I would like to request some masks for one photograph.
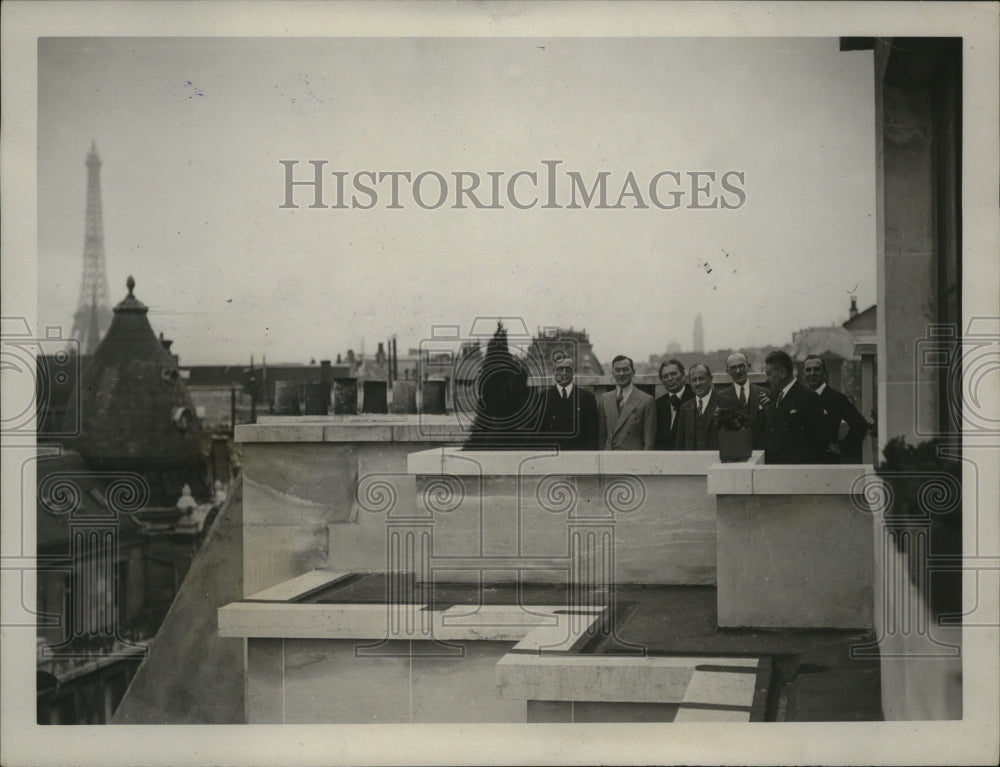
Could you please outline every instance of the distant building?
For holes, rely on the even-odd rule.
[[[563,328],[553,327],[538,330],[527,351],[527,357],[532,376],[551,376],[554,370],[554,361],[564,355],[574,358],[577,375],[604,375],[604,369],[594,353],[589,337],[585,330],[577,331],[572,328]]]
[[[357,366],[354,377],[362,381],[366,380],[387,381],[389,376],[389,370],[388,361],[383,342],[379,342],[377,350],[374,358],[368,358],[362,357]]]
[[[147,309],[133,294],[135,281],[128,278],[128,296],[115,307],[111,325],[92,355],[84,358],[70,394],[64,398],[67,382],[61,382],[58,391],[61,413],[43,404],[44,417],[52,426],[39,442],[61,448],[41,452],[36,463],[36,512],[37,554],[42,565],[37,582],[38,627],[38,722],[43,723],[98,723],[108,721],[165,615],[201,543],[223,493],[209,497],[200,424],[167,340],[157,339],[147,319]]]
[[[203,463],[200,424],[175,360],[153,332],[147,317],[148,308],[132,295],[135,282],[130,276],[127,285],[129,294],[115,307],[111,327],[82,371],[80,385],[67,406],[67,418],[79,421],[80,433],[73,445],[91,469],[139,472],[150,485],[153,504],[173,503],[184,484],[190,484],[200,495],[208,492],[201,475]]]
[[[824,360],[829,377],[829,385],[860,402],[861,389],[860,376],[860,360],[855,356],[854,345],[857,340],[874,339],[875,325],[875,306],[870,307],[863,312],[858,312],[856,298],[852,295],[849,313],[849,319],[840,325],[820,326],[805,328],[793,333],[792,342],[784,349],[789,353],[796,365],[797,374],[802,376],[804,360],[808,356],[815,355]]]
[[[703,320],[702,316],[699,312],[695,317],[694,321],[693,340],[692,350],[696,353],[703,353],[705,349]]]
[[[146,651],[148,641],[155,636],[205,536],[214,514],[225,499],[223,493],[202,504],[190,499],[185,509],[176,503],[122,514],[121,503],[129,504],[130,498],[121,494],[127,475],[91,471],[79,454],[68,451],[56,456],[41,456],[37,462],[36,550],[40,565],[35,588],[39,618],[37,632],[38,724],[97,724],[109,721]],[[110,546],[93,546],[94,535],[113,542]]]
[[[872,305],[860,313],[857,308],[857,298],[852,296],[848,319],[841,325],[858,341],[875,341],[877,329],[876,318],[876,305]]]
[[[182,367],[181,374],[185,378],[188,391],[207,430],[229,430],[232,413],[232,391],[236,396],[236,424],[252,422],[251,413],[254,409],[257,415],[268,415],[274,400],[275,383],[281,381],[300,383],[299,401],[303,403],[305,384],[340,378],[357,377],[357,360],[353,365],[339,362],[331,364],[326,360],[317,363],[269,363],[265,361],[258,365],[192,365]]]
[[[195,406],[197,416],[206,432],[231,432],[234,424],[251,423],[251,368],[241,365],[200,365],[182,367],[180,371],[190,397]]]
[[[738,349],[727,348],[705,352],[694,352],[670,351],[657,355],[650,355],[647,363],[637,365],[637,372],[642,373],[657,374],[661,363],[671,359],[676,359],[682,363],[686,371],[695,363],[707,364],[713,373],[726,373],[726,357],[735,352],[744,353],[748,359],[748,364],[751,372],[763,372],[765,355],[775,347],[767,346],[765,347],[750,347]]]

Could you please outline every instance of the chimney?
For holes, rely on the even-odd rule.
[[[858,315],[857,300],[856,296],[852,295],[851,300],[849,314],[849,318],[852,319]]]
[[[169,353],[172,345],[173,341],[169,339],[165,339],[162,330],[159,334],[159,341],[165,350]],[[179,355],[171,354],[174,364],[179,366]]]

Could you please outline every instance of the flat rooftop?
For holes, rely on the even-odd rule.
[[[716,587],[621,585],[610,594],[571,594],[566,584],[534,584],[416,583],[410,578],[393,580],[393,601],[410,604],[421,603],[437,611],[461,605],[542,605],[565,604],[570,612],[575,599],[581,604],[610,603],[613,629],[594,636],[576,651],[588,655],[635,654],[644,651],[650,656],[744,657],[763,658],[771,663],[764,719],[768,721],[881,721],[879,659],[872,631],[812,629],[740,629],[716,627]],[[357,574],[298,598],[296,602],[316,604],[377,604],[385,601],[390,585],[384,574]]]

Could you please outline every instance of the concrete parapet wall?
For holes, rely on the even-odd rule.
[[[439,581],[486,578],[493,581],[579,582],[582,571],[598,569],[601,583],[718,585],[720,626],[868,627],[872,625],[872,517],[857,508],[851,497],[864,466],[762,466],[759,452],[745,464],[719,464],[715,452],[579,452],[465,451],[452,447],[464,433],[448,418],[371,416],[358,418],[286,418],[238,428],[237,435],[244,443],[244,594],[252,594],[322,566],[344,572],[414,571]],[[408,541],[417,547],[403,551],[392,546]]]
[[[242,443],[244,488],[244,595],[251,594],[330,563],[336,568],[340,551],[347,551],[346,561],[362,570],[381,570],[377,563],[384,560],[384,534],[366,536],[360,523],[372,521],[358,512],[357,493],[359,479],[377,478],[376,494],[388,488],[398,503],[413,507],[413,479],[406,474],[406,455],[439,444],[462,444],[466,435],[453,418],[444,416],[264,417],[257,424],[237,426],[235,439]],[[368,503],[380,502],[369,494]],[[355,535],[343,535],[351,529]]]
[[[355,654],[360,642],[347,639],[252,639],[248,641],[247,720],[249,724],[315,724],[319,723],[358,724],[449,723],[517,723],[526,721],[526,702],[496,696],[496,663],[511,649],[511,642],[467,641],[455,646],[457,653],[430,642],[391,640],[378,643],[378,654],[359,659]]]
[[[871,470],[863,466],[769,466],[745,464],[713,468],[708,481],[710,491],[716,493],[718,532],[718,625],[724,627],[869,628],[873,626],[873,518],[860,501],[861,485],[855,481]]]
[[[435,560],[436,579],[478,579],[483,557],[528,557],[531,561],[522,580],[566,580],[570,553],[570,524],[588,516],[590,523],[603,521],[592,509],[610,509],[605,532],[585,545],[604,546],[605,534],[614,535],[613,570],[609,575],[621,583],[712,585],[715,581],[715,499],[705,491],[708,468],[718,460],[714,452],[577,452],[567,453],[441,450],[464,440],[465,433],[448,417],[369,416],[356,418],[272,418],[236,429],[243,446],[244,504],[244,594],[251,594],[320,567],[356,572],[394,570],[387,551],[392,524],[398,515],[413,516],[424,498],[415,493],[419,477],[424,491],[432,474],[453,478],[432,488],[431,501],[451,491],[460,500],[457,508],[434,516],[435,555],[465,558],[460,561]],[[488,577],[506,582],[517,578],[518,569],[495,561],[485,563]]]
[[[588,571],[601,571],[597,578],[616,583],[709,585],[715,582],[715,499],[706,493],[706,475],[719,456],[709,452],[608,452],[586,451],[542,454],[523,451],[464,451],[436,449],[410,455],[409,470],[418,482],[414,510],[406,512],[415,528],[423,521],[433,537],[432,577],[446,581],[478,580],[482,574],[488,581],[580,581]]]

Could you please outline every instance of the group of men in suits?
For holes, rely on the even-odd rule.
[[[830,388],[823,359],[813,356],[806,358],[804,370],[805,385],[795,378],[791,357],[783,351],[772,351],[765,360],[765,373],[770,389],[749,382],[748,357],[738,352],[728,356],[725,363],[732,383],[716,391],[709,367],[701,362],[691,366],[686,375],[683,364],[674,358],[661,364],[658,375],[667,393],[655,399],[633,385],[634,362],[625,355],[617,355],[611,363],[616,388],[597,397],[574,384],[574,362],[566,356],[555,363],[554,384],[546,390],[541,431],[563,450],[718,450],[719,444],[717,416],[725,409],[742,413],[742,420],[752,432],[753,448],[764,450],[766,463],[860,463],[861,446],[868,424],[845,395]],[[846,435],[841,438],[842,424],[846,424]]]
[[[659,376],[667,393],[656,400],[661,424],[658,447],[665,450],[707,450],[718,449],[718,427],[716,413],[723,408],[742,411],[753,435],[754,448],[762,449],[768,392],[764,387],[749,382],[749,365],[745,355],[738,352],[727,356],[726,363],[732,384],[718,390],[713,389],[711,370],[702,362],[692,365],[688,373],[689,386],[685,392],[679,388],[684,376],[682,364],[676,360],[669,360],[661,364]],[[672,387],[677,388],[677,394],[672,396]]]

